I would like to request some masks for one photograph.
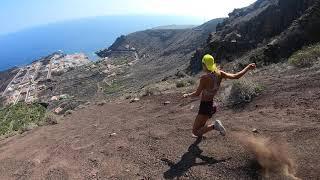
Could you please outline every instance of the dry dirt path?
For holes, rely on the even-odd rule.
[[[171,94],[144,98],[136,103],[121,102],[105,104],[104,106],[92,106],[76,111],[57,125],[41,127],[25,133],[0,141],[0,179],[128,179],[163,179],[167,178],[196,179],[261,179],[259,168],[252,155],[242,147],[240,143],[232,137],[230,132],[246,131],[251,132],[252,128],[257,128],[261,135],[289,142],[292,157],[297,163],[297,176],[303,179],[319,179],[320,175],[320,108],[320,71],[316,70],[312,72],[303,71],[299,72],[300,76],[288,72],[260,79],[267,89],[249,105],[237,110],[221,109],[215,117],[223,121],[230,134],[225,137],[219,136],[217,132],[209,133],[205,139],[200,142],[191,137],[191,125],[197,111],[198,101],[181,99],[181,94]],[[279,176],[275,176],[271,179],[285,179]],[[162,104],[168,100],[172,102],[167,105]]]

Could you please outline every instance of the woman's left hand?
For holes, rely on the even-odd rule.
[[[185,98],[187,98],[191,95],[189,94],[184,94],[183,97]]]

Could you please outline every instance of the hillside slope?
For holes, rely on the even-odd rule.
[[[215,30],[217,24],[223,20],[221,19],[214,19],[200,26],[190,29],[154,29],[132,33],[126,36],[121,36],[107,49],[102,50],[96,53],[101,57],[108,57],[111,61],[123,58],[128,55],[128,52],[137,53],[139,60],[131,69],[132,70],[131,74],[137,78],[143,77],[147,80],[152,80],[162,78],[167,75],[172,73],[178,69],[183,69],[188,66],[189,60],[197,48],[205,44],[209,34]]]
[[[255,157],[248,149],[244,148],[233,134],[237,132],[250,132],[254,128],[258,129],[256,136],[268,137],[275,141],[288,142],[290,149],[290,158],[294,159],[297,167],[296,176],[303,179],[318,180],[320,169],[320,160],[318,156],[320,152],[320,128],[319,124],[320,88],[320,69],[319,65],[309,69],[277,71],[282,66],[275,66],[259,70],[252,75],[247,77],[260,82],[266,87],[265,91],[249,105],[237,110],[220,108],[214,119],[219,119],[223,121],[228,131],[228,136],[222,137],[215,132],[207,134],[207,138],[200,142],[191,137],[192,123],[196,114],[199,102],[181,98],[182,94],[178,93],[143,98],[140,102],[117,101],[103,106],[91,105],[84,109],[80,109],[65,118],[56,125],[37,128],[23,134],[8,138],[0,141],[0,179],[129,179],[170,179],[174,178],[191,179],[239,179],[243,180],[262,179],[262,169],[257,163]],[[291,179],[278,174],[270,174],[269,180]],[[172,103],[166,105],[162,104],[168,100]],[[272,76],[265,77],[264,74],[272,74]]]

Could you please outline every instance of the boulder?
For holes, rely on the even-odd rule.
[[[165,100],[164,105],[167,105],[171,103],[170,101],[166,101]]]
[[[114,133],[112,133],[108,136],[113,137],[111,136],[116,136],[118,134]]]
[[[135,98],[131,100],[130,103],[132,103],[140,101],[140,99],[139,98]]]
[[[52,96],[50,100],[52,101],[56,101],[60,99],[56,96]]]
[[[251,132],[255,133],[259,133],[259,131],[255,128],[251,130],[253,131]]]
[[[99,106],[104,106],[106,103],[106,101],[102,101],[95,103]]]
[[[60,101],[62,99],[67,99],[71,97],[67,94],[63,94],[59,96]]]

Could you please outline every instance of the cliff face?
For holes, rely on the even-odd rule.
[[[320,28],[320,15],[319,0],[258,0],[253,4],[245,8],[234,10],[225,21],[219,24],[215,33],[211,33],[207,44],[198,50],[194,55],[190,63],[190,72],[197,73],[201,68],[200,58],[207,53],[213,54],[219,62],[229,62],[242,57],[245,59],[244,61],[258,62],[264,64],[275,62],[287,57],[304,45],[320,41],[320,34],[318,31]]]

